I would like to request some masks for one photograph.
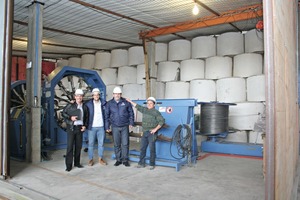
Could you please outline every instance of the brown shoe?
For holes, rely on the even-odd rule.
[[[102,165],[107,165],[107,163],[101,158],[99,158],[99,163]]]
[[[89,160],[88,165],[89,166],[93,166],[94,162],[93,163],[93,159],[91,160]]]

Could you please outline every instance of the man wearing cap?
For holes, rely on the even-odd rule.
[[[88,142],[89,140],[88,148],[88,152],[89,160],[88,165],[91,166],[94,164],[93,158],[94,150],[95,140],[97,137],[98,145],[98,160],[101,165],[107,165],[106,161],[103,159],[104,145],[105,135],[104,126],[104,122],[105,106],[106,102],[101,98],[100,97],[100,91],[97,87],[92,90],[92,94],[93,98],[88,101],[84,104],[88,107],[89,113],[89,119],[87,128],[88,130]]]
[[[120,87],[115,87],[113,91],[113,99],[107,102],[105,114],[105,123],[106,131],[110,132],[112,131],[114,143],[114,147],[116,159],[114,166],[118,166],[123,163],[126,167],[130,167],[129,160],[129,126],[134,126],[134,113],[131,104],[122,97],[121,98],[122,92]]]
[[[147,100],[147,107],[143,107],[143,106],[137,104],[129,99],[125,99],[129,102],[135,107],[138,108],[136,109],[142,113],[143,113],[142,122],[143,134],[141,139],[140,158],[137,168],[143,168],[145,167],[145,163],[146,151],[149,144],[150,152],[150,170],[154,170],[155,166],[156,151],[155,144],[157,136],[157,131],[162,127],[165,122],[165,119],[164,119],[159,111],[155,109],[156,99],[153,97],[149,97]]]
[[[77,89],[75,92],[75,102],[67,104],[62,113],[62,115],[67,125],[67,144],[66,161],[65,159],[66,167],[66,171],[71,171],[73,162],[73,154],[74,156],[74,166],[79,168],[83,168],[83,167],[80,163],[80,156],[82,145],[82,135],[83,133],[86,129],[89,118],[88,108],[83,104],[83,97],[84,93],[83,93],[82,89]],[[74,153],[73,151],[73,147],[75,147]]]

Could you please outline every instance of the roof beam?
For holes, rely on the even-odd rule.
[[[158,28],[157,26],[147,23],[143,21],[139,20],[123,15],[101,7],[85,2],[78,0],[68,0],[74,3],[76,3],[82,5],[86,7],[92,8],[96,10],[108,13],[112,15],[117,16],[121,18],[136,22],[137,23],[154,28]],[[173,34],[183,39],[185,39],[185,37],[175,34]]]
[[[258,4],[250,6],[244,7],[234,10],[220,14],[220,16],[211,16],[197,19],[197,20],[190,21],[181,23],[171,26],[163,27],[155,29],[148,31],[144,31],[140,32],[140,38],[144,38],[143,39],[155,37],[163,35],[171,34],[179,32],[188,31],[206,27],[214,26],[222,24],[228,24],[228,23],[251,19],[256,18],[263,16],[263,9],[262,4]]]
[[[215,16],[220,16],[221,14],[212,9],[208,6],[199,0],[194,0],[195,3],[199,4],[199,5],[213,14],[217,15]],[[229,23],[229,24],[240,32],[242,32],[238,27],[231,23]]]
[[[55,52],[42,52],[42,54],[46,54],[61,55],[76,56],[80,57],[82,54],[83,53],[73,53],[75,52],[69,53]],[[16,52],[25,53],[24,57],[25,55],[26,57],[27,50],[22,50],[12,49],[12,52]]]
[[[59,33],[73,35],[81,37],[89,38],[91,39],[102,40],[111,42],[127,44],[132,45],[142,45],[140,44],[129,42],[122,41],[110,39],[104,38],[88,35],[81,34],[73,32],[65,31],[57,29],[46,27],[44,25],[43,29],[46,30],[54,32],[58,32]],[[21,25],[28,26],[28,23],[16,20],[13,21],[13,22]]]
[[[42,45],[46,45],[59,47],[72,48],[79,49],[83,49],[97,51],[109,51],[108,49],[104,49],[92,48],[75,46],[65,45],[57,44],[46,42],[42,42]],[[24,39],[13,37],[13,41],[17,41],[26,42],[26,43],[28,42],[27,39]]]
[[[68,0],[74,3],[76,3],[84,6],[87,7],[91,8],[108,13],[112,15],[119,16],[117,17],[123,18],[128,20],[133,21],[140,24],[154,28],[157,28],[157,26],[141,21],[124,15],[111,11],[95,5],[85,2],[78,0]]]

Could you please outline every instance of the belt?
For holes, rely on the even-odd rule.
[[[73,125],[75,129],[82,129],[80,128],[84,125]]]

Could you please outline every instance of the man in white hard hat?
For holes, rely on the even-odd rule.
[[[94,163],[93,159],[94,151],[95,140],[97,139],[98,143],[98,160],[101,165],[107,165],[106,161],[103,158],[105,134],[104,125],[104,118],[105,112],[104,114],[106,102],[101,98],[100,97],[100,91],[97,87],[92,90],[92,94],[93,98],[88,101],[84,104],[88,107],[89,113],[89,120],[87,128],[88,130],[88,142],[89,140],[88,148],[88,152],[89,160],[88,165],[92,167]]]
[[[150,155],[150,170],[154,170],[155,166],[156,151],[155,144],[158,130],[162,127],[165,122],[165,119],[164,119],[159,111],[155,109],[156,99],[153,97],[149,97],[147,100],[147,107],[143,107],[143,106],[137,104],[129,99],[125,99],[129,102],[135,107],[138,108],[136,109],[142,113],[143,113],[142,122],[143,134],[141,139],[140,158],[137,168],[143,168],[145,167],[145,163],[146,151],[149,143]]]
[[[82,135],[83,133],[86,129],[89,118],[89,114],[88,109],[83,103],[83,97],[84,93],[82,89],[77,89],[75,92],[75,102],[70,102],[72,103],[67,104],[62,113],[62,115],[67,125],[67,144],[66,161],[65,159],[66,165],[66,171],[71,171],[73,163],[73,155],[74,157],[74,166],[79,168],[83,168],[83,167],[80,163],[80,156],[82,145]],[[74,151],[73,147],[75,147]]]
[[[105,123],[106,131],[112,131],[114,142],[114,147],[116,159],[114,166],[118,166],[123,163],[126,167],[130,167],[129,160],[129,126],[134,126],[134,113],[131,104],[125,100],[122,96],[122,91],[120,87],[115,87],[113,91],[113,99],[107,102],[105,114],[105,118],[106,122]]]

